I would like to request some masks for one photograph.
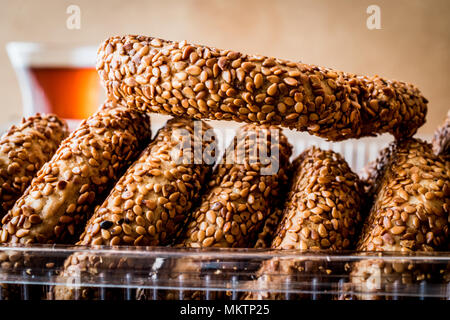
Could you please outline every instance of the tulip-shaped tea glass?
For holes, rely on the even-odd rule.
[[[68,121],[70,129],[74,129],[82,119],[86,118],[97,110],[105,95],[101,89],[99,78],[95,69],[97,46],[76,46],[57,44],[51,44],[20,42],[9,42],[7,46],[7,52],[17,75],[22,95],[23,105],[23,115],[27,117],[36,113],[54,113]]]

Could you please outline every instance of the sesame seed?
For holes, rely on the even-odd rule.
[[[180,47],[181,43],[148,37],[130,36],[109,38],[100,48],[98,65],[103,83],[109,94],[130,107],[148,111],[175,115],[186,114],[199,119],[203,118],[280,125],[326,138],[335,141],[390,132],[397,138],[411,137],[425,121],[427,101],[416,87],[410,84],[373,77],[361,76],[320,67],[261,56],[249,55],[191,44]],[[277,107],[266,116],[254,111],[248,113],[249,107],[260,109],[264,105],[272,105]],[[242,97],[250,106],[241,105],[236,109],[235,98],[228,101],[229,97]],[[143,50],[123,50],[129,43],[139,43]],[[303,104],[304,108],[299,113],[300,105],[296,109],[285,101],[290,99]],[[172,100],[170,91],[165,88],[174,88],[183,95]],[[146,80],[151,76],[154,80],[149,88]],[[316,107],[328,111],[316,113]],[[349,94],[363,92],[368,94]],[[122,69],[128,70],[124,75]],[[207,90],[201,89],[204,84]],[[202,56],[205,51],[207,56]]]
[[[21,201],[14,204],[23,216],[20,220],[24,231],[11,225],[8,231],[19,232],[21,243],[36,243],[72,242],[78,237],[76,233],[80,226],[84,225],[97,203],[105,194],[108,185],[115,181],[115,177],[129,164],[131,159],[141,151],[141,144],[146,142],[150,137],[148,116],[122,107],[115,108],[103,108],[81,124],[61,145],[58,149],[46,151],[46,156],[51,156],[54,151],[56,155],[42,168],[40,176],[32,180],[30,186],[24,194]],[[46,203],[52,204],[55,199],[66,199],[62,204],[46,206],[45,216],[53,219],[41,219],[41,213]],[[91,156],[102,154],[102,150],[115,154],[110,160],[99,157],[93,161]],[[62,139],[62,133],[48,131],[51,142]],[[118,118],[123,122],[120,126],[116,125]],[[116,144],[112,145],[113,137],[117,137]],[[102,176],[102,172],[108,172],[108,177]],[[5,217],[7,221],[12,221],[12,217]],[[58,125],[51,127],[56,130]],[[61,128],[66,127],[61,122]],[[36,146],[40,143],[36,140]]]

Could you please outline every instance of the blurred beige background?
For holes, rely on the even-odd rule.
[[[0,48],[0,97],[0,125],[17,120],[22,114],[22,102],[16,77],[6,54],[5,46],[8,41],[39,41],[63,43],[98,44],[110,35],[130,33],[150,35],[175,40],[187,40],[196,43],[295,60],[331,67],[355,73],[371,75],[378,74],[385,77],[415,83],[430,101],[427,124],[420,130],[421,134],[430,135],[443,120],[449,108],[446,95],[450,92],[450,0],[317,0],[161,0],[69,0],[0,0],[1,9]],[[81,30],[68,30],[66,26],[66,9],[71,3],[81,7]],[[369,30],[366,26],[367,6],[377,4],[381,9],[381,30]]]

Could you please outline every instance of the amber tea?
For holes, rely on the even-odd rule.
[[[100,85],[97,72],[95,68],[83,67],[78,68],[74,67],[52,67],[30,67],[27,71],[30,77],[33,100],[37,102],[35,106],[36,112],[54,113],[66,119],[84,119],[91,115],[98,107],[100,98]]]
[[[68,121],[70,130],[76,128],[81,120],[91,115],[98,107],[105,98],[95,67],[97,46],[83,46],[60,44],[51,44],[11,42],[7,46],[8,54],[18,78],[23,100],[23,106],[22,115],[27,117],[38,112],[45,113],[54,113]]]

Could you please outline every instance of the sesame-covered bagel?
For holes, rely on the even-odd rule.
[[[187,224],[187,228],[175,245],[179,247],[204,248],[209,247],[234,248],[246,248],[254,246],[265,218],[269,216],[274,204],[288,181],[287,174],[292,148],[286,137],[279,128],[273,126],[249,124],[241,127],[212,176],[207,190],[203,197],[200,205],[194,212]],[[186,278],[197,279],[201,276],[202,267],[208,262],[200,262],[188,258],[166,264],[163,269],[170,270],[172,279]],[[199,291],[187,291],[182,293],[183,298],[194,299],[203,299],[203,293]],[[165,297],[167,299],[179,299],[180,292],[169,291]]]
[[[445,121],[436,131],[433,138],[432,143],[435,154],[441,155],[446,161],[450,161],[450,109],[447,114],[447,117]],[[447,244],[447,251],[450,251],[450,239],[448,239]],[[449,263],[448,273],[449,273],[448,277],[450,280],[450,265]],[[450,214],[449,216],[449,225],[450,223]]]
[[[388,154],[388,159],[376,190],[376,197],[369,216],[364,224],[361,236],[358,243],[357,249],[363,251],[432,251],[441,247],[446,242],[448,231],[447,218],[449,213],[450,199],[447,198],[450,194],[449,168],[442,158],[434,155],[431,147],[428,143],[415,139],[411,139],[403,142],[394,142],[388,148],[392,150],[381,154]]]
[[[202,198],[201,205],[194,212],[189,222],[181,244],[186,247],[250,247],[263,221],[271,211],[271,204],[281,193],[281,189],[287,182],[287,170],[289,163],[289,158],[292,153],[292,147],[280,129],[273,126],[260,126],[251,124],[242,127],[226,152],[226,156],[218,166],[209,183],[209,190]],[[267,155],[266,161],[260,158],[261,154]],[[232,163],[228,163],[231,159]]]
[[[419,251],[434,251],[445,247],[448,236],[448,220],[450,204],[450,166],[442,158],[433,154],[432,145],[416,139],[411,139],[400,142],[393,142],[386,150],[382,151],[380,163],[385,163],[375,182],[375,199],[369,215],[364,224],[357,247],[357,251],[377,251],[388,252],[392,251],[405,253]],[[423,280],[427,275],[411,265],[400,263],[386,263],[382,261],[361,261],[353,265],[351,279],[357,290],[368,294],[361,294],[358,298],[369,299],[379,298],[377,292],[382,292],[391,284],[396,281],[406,283]]]
[[[447,159],[450,159],[450,109],[447,114],[447,117],[444,123],[444,124],[437,129],[434,135],[432,143],[433,145],[433,149],[435,153],[443,156]]]
[[[1,137],[0,142],[0,218],[13,206],[15,201],[22,195],[38,171],[53,155],[62,141],[68,134],[67,124],[55,115],[51,114],[45,115],[39,113],[26,119],[24,118],[18,126],[13,126]]]
[[[81,236],[78,244],[83,245],[165,245],[171,243],[181,226],[198,195],[214,162],[207,164],[202,157],[207,149],[216,150],[210,147],[216,142],[214,136],[206,137],[205,132],[211,128],[207,123],[198,121],[200,130],[194,131],[194,120],[180,119],[170,119],[165,126],[159,130],[154,141],[147,148],[119,181],[101,207],[99,207],[89,221],[84,232]],[[175,159],[170,153],[183,143],[187,138],[192,145],[195,141],[202,141],[200,152],[195,152],[193,147],[181,148]],[[177,135],[177,130],[184,130],[189,136]],[[183,157],[190,161],[182,163]]]
[[[172,243],[176,235],[189,215],[193,204],[199,197],[199,193],[214,163],[206,160],[215,158],[215,154],[211,154],[211,158],[202,158],[208,152],[215,152],[215,136],[211,135],[210,126],[203,122],[184,119],[171,119],[158,132],[155,138],[135,162],[119,180],[104,203],[98,208],[88,222],[84,232],[81,236],[78,245],[119,245],[150,246],[166,245]],[[127,261],[119,256],[99,256],[83,253],[77,253],[68,258],[65,263],[65,267],[60,280],[82,277],[78,280],[96,276],[101,272],[131,267],[136,268],[133,261]],[[55,290],[55,299],[74,299],[76,291],[73,287],[59,286]],[[79,288],[78,299],[94,299],[98,298],[96,289]],[[195,152],[195,141],[201,142],[200,148]],[[194,126],[195,122],[198,126],[198,131]],[[172,152],[179,149],[179,153]]]
[[[150,122],[148,117],[139,111],[121,107],[99,111],[83,122],[60,146],[51,160],[44,165],[32,181],[30,186],[14,206],[2,220],[2,228],[0,236],[0,243],[69,243],[75,239],[92,213],[96,204],[103,199],[105,194],[122,173],[126,167],[139,153],[150,138]]]
[[[354,241],[357,229],[361,220],[360,211],[362,203],[362,187],[359,178],[350,168],[343,157],[339,154],[332,151],[324,151],[315,147],[311,147],[303,152],[294,162],[293,166],[296,170],[293,179],[293,183],[286,202],[283,216],[278,233],[272,243],[271,248],[276,249],[317,250],[324,250],[337,251],[354,247]],[[301,281],[306,276],[313,276],[327,271],[324,265],[303,259],[280,259],[276,258],[264,262],[258,272],[258,279],[250,284],[252,288],[270,287],[271,283],[277,286],[289,277]],[[282,292],[262,291],[245,294],[244,299],[284,299],[286,294]]]
[[[340,250],[352,248],[353,238],[361,218],[359,210],[362,202],[361,196],[362,190],[359,178],[350,168],[344,158],[339,154],[330,150],[325,151],[315,147],[311,147],[306,150],[294,161],[293,165],[297,170],[294,176],[294,183],[289,194],[280,230],[272,243],[272,248],[285,249],[316,250]]]
[[[185,41],[177,42],[142,36],[127,35],[108,38],[101,46],[98,53],[97,69],[110,97],[131,107],[147,111],[203,119],[218,119],[252,123],[278,125],[310,133],[333,141],[370,136],[388,132],[399,138],[412,136],[424,123],[427,110],[427,101],[416,87],[407,83],[386,80],[379,77],[366,77],[315,66],[256,55],[248,55],[237,52],[190,44]]]

